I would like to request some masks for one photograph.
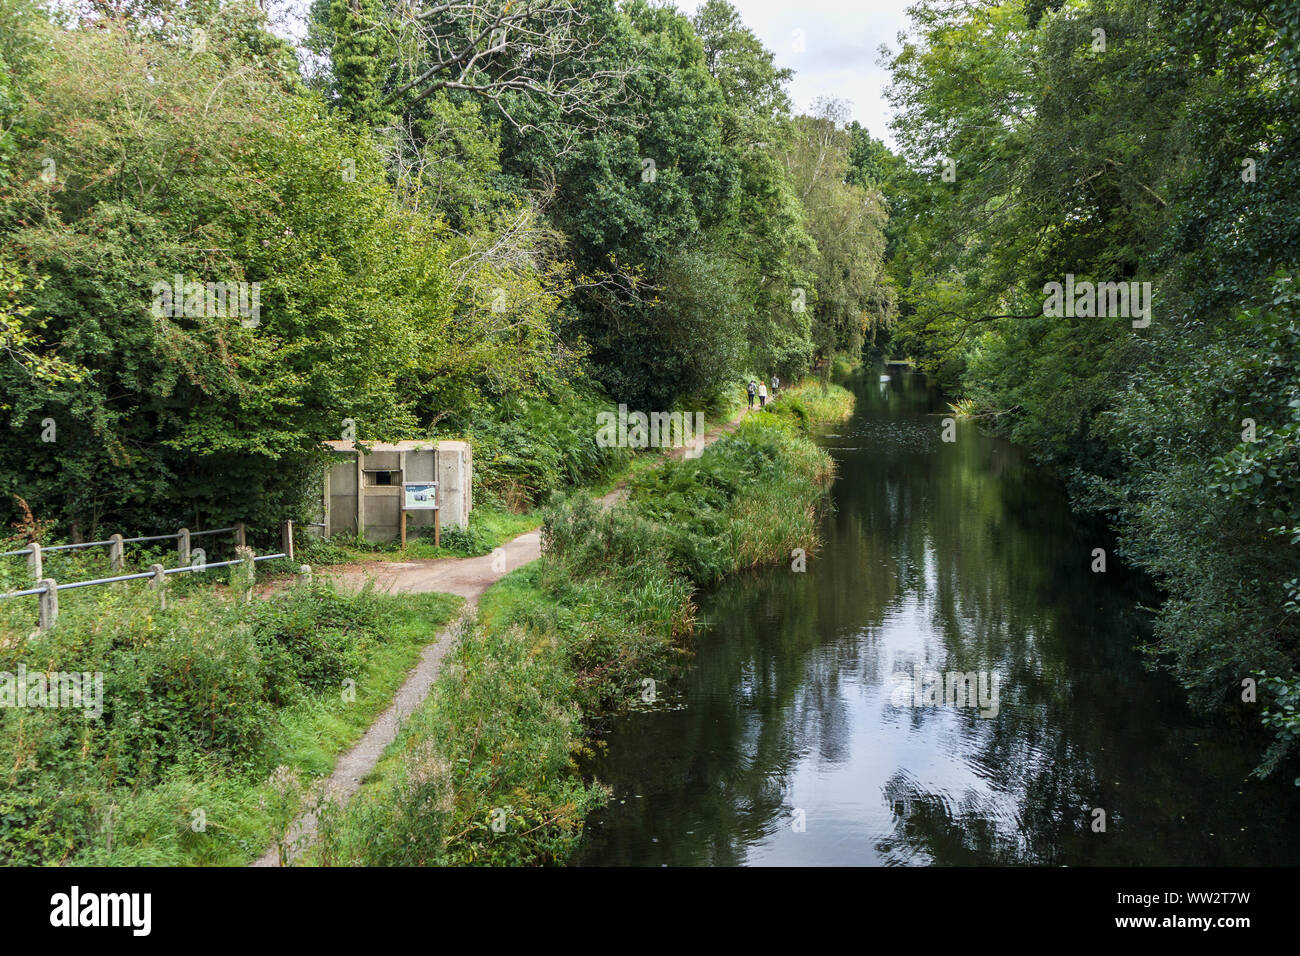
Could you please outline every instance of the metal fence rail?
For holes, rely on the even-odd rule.
[[[89,586],[121,582],[148,578],[157,579],[159,574],[164,575],[192,572],[200,572],[218,568],[244,564],[246,560],[241,558],[229,561],[206,563],[167,569],[159,565],[154,565],[158,570],[56,585],[56,590],[66,590]],[[288,553],[280,552],[275,554],[255,555],[252,560],[256,562],[288,557]],[[47,588],[39,588],[21,592],[12,592],[8,594],[0,594],[0,598],[15,596],[20,593],[44,592]]]
[[[206,556],[201,549],[192,548],[192,539],[203,536],[233,533],[236,550],[246,545],[246,530],[243,521],[229,527],[194,531],[183,528],[172,534],[149,535],[126,538],[118,533],[103,541],[46,546],[33,542],[22,549],[0,552],[0,557],[27,556],[27,562],[33,580],[39,581],[44,578],[44,556],[48,553],[107,546],[109,550],[110,571],[119,572],[125,569],[125,545],[175,539],[180,565],[191,564],[193,552],[199,552],[201,561],[206,562]],[[294,555],[293,521],[281,522],[281,547],[291,559]]]
[[[126,538],[116,535],[103,541],[83,542],[49,546],[31,545],[22,549],[0,552],[0,556],[9,556],[30,555],[34,553],[33,548],[38,548],[41,554],[53,552],[114,545],[166,540],[177,540],[187,535],[192,538],[198,536],[233,532],[237,532],[237,542],[242,544],[243,532],[243,522],[236,525],[224,528],[195,531],[180,529],[177,533]]]
[[[192,532],[183,528],[174,534],[135,537],[128,539],[116,534],[106,541],[87,542],[43,548],[36,542],[21,550],[4,552],[0,556],[28,555],[28,563],[38,586],[0,594],[0,599],[39,595],[38,630],[44,630],[54,625],[58,612],[58,591],[150,578],[150,586],[159,590],[161,603],[166,606],[165,578],[169,575],[196,572],[239,565],[249,565],[250,593],[254,567],[257,562],[285,558],[294,559],[293,521],[284,521],[281,526],[282,550],[273,554],[257,555],[245,545],[245,528],[242,522],[230,527]],[[166,568],[161,564],[152,564],[149,571],[60,584],[54,579],[43,576],[43,553],[109,545],[111,570],[122,570],[124,566],[123,544],[158,540],[177,540],[181,564],[174,568]],[[192,560],[191,537],[235,532],[237,559],[219,562],[207,562],[202,549],[193,549],[198,560]],[[310,577],[310,566],[302,565],[297,572],[300,580]]]
[[[110,538],[110,540],[41,547],[42,553],[110,545],[114,543]],[[0,556],[15,556],[29,554],[33,553],[30,546],[24,549],[7,551],[0,553]]]

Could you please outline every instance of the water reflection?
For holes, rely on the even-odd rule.
[[[612,806],[593,815],[579,864],[738,864],[1249,864],[1297,862],[1297,821],[1287,781],[1246,782],[1257,742],[1189,712],[1172,682],[1144,670],[1134,649],[1147,626],[1124,571],[1112,560],[1109,574],[1090,572],[1091,550],[1108,542],[1072,517],[1058,486],[1012,447],[959,423],[956,442],[940,441],[945,404],[918,376],[898,370],[887,383],[863,376],[855,418],[822,436],[840,466],[822,552],[802,575],[781,567],[733,579],[700,603],[711,627],[699,638],[697,658],[664,709],[621,717],[608,728],[608,753],[588,769],[617,790]],[[999,675],[997,716],[981,717],[976,707],[900,704],[898,682],[928,671]],[[1090,809],[1107,811],[1107,833],[1092,833]]]

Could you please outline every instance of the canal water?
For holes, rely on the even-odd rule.
[[[607,746],[585,769],[613,788],[613,799],[589,818],[578,865],[1255,865],[1300,863],[1300,801],[1288,775],[1262,782],[1249,778],[1261,739],[1190,710],[1172,679],[1144,667],[1139,649],[1149,626],[1139,582],[1109,554],[1111,543],[1099,528],[1073,516],[1060,484],[1012,445],[958,422],[953,443],[942,441],[946,403],[919,375],[893,368],[884,382],[878,369],[857,379],[854,417],[818,435],[839,466],[820,551],[799,574],[788,563],[733,578],[699,600],[704,621],[690,666],[652,708],[613,718],[600,737]],[[1104,574],[1091,570],[1099,546],[1109,555]]]

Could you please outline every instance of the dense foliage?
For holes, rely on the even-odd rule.
[[[832,118],[794,118],[774,59],[723,0],[709,0],[693,19],[643,0],[530,3],[516,10],[466,0],[427,9],[367,0],[318,0],[303,52],[277,38],[251,2],[156,0],[49,15],[30,0],[1,0],[0,96],[0,412],[12,440],[0,450],[0,491],[19,517],[18,495],[61,538],[221,525],[240,519],[265,528],[288,516],[309,521],[324,440],[467,436],[477,444],[482,490],[518,507],[566,484],[601,477],[616,460],[595,445],[595,412],[611,401],[649,410],[710,401],[741,374],[796,376],[888,320],[890,302],[881,273],[883,206],[843,181],[844,161],[813,170],[809,150],[832,139],[842,160],[851,140]]]
[[[914,30],[893,59],[895,127],[904,163],[862,150],[862,168],[881,171],[891,209],[891,271],[899,291],[900,317],[892,342],[965,397],[959,406],[1061,468],[1081,504],[1112,516],[1127,559],[1150,571],[1169,594],[1157,617],[1153,649],[1201,704],[1229,704],[1254,721],[1267,701],[1243,702],[1242,681],[1268,672],[1270,694],[1294,681],[1299,660],[1300,462],[1296,272],[1300,257],[1300,194],[1296,190],[1300,105],[1297,7],[1257,0],[1013,0],[967,4],[926,0],[913,8]],[[1150,282],[1153,302],[1149,323],[1127,316],[1048,317],[1047,283],[1079,282]],[[1265,770],[1295,744],[1292,733],[1266,756]]]
[[[235,596],[199,583],[172,597],[164,610],[151,588],[95,588],[64,595],[58,626],[28,640],[30,609],[13,600],[0,609],[0,673],[11,685],[0,711],[0,859],[5,865],[243,863],[260,852],[284,827],[303,794],[305,774],[329,770],[337,753],[361,734],[399,685],[431,631],[451,617],[461,600],[441,593],[398,600],[366,593],[345,597],[324,586],[299,588],[247,606]],[[68,673],[88,675],[80,698],[61,697]],[[64,706],[52,706],[38,688],[48,683]]]

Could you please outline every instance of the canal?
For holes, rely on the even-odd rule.
[[[610,804],[590,817],[577,865],[1255,865],[1300,863],[1300,815],[1290,777],[1258,781],[1249,777],[1263,738],[1191,710],[1174,681],[1142,664],[1150,595],[1113,555],[1105,530],[1071,514],[1062,486],[1015,446],[957,422],[953,442],[942,440],[947,403],[920,375],[894,368],[883,381],[879,369],[857,377],[854,417],[818,435],[839,466],[820,551],[800,574],[789,563],[733,578],[698,600],[704,622],[691,663],[678,680],[660,688],[657,705],[612,719],[601,734],[604,749],[585,769],[614,790]],[[1095,548],[1107,551],[1106,571],[1093,571]]]

